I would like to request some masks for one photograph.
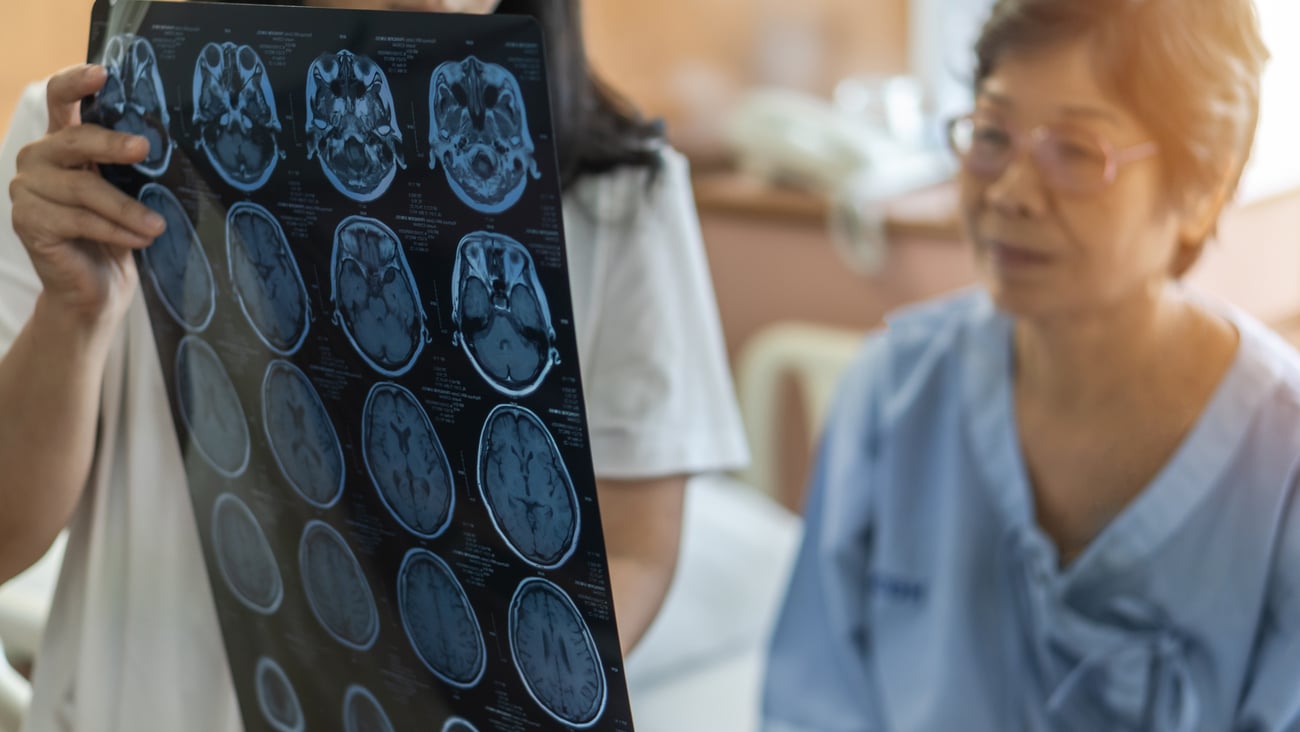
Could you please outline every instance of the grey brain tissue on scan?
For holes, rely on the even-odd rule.
[[[306,128],[309,157],[317,156],[326,176],[338,191],[349,198],[362,202],[371,201],[383,195],[394,178],[398,167],[407,167],[400,147],[402,140],[393,97],[386,75],[380,67],[369,57],[344,50],[323,54],[313,62],[308,72]]]
[[[287,238],[278,220],[260,205],[245,201],[234,204],[228,212],[226,222],[227,260],[234,292],[242,311],[262,342],[277,354],[286,356],[296,352],[306,338],[310,324],[309,297],[302,275],[292,255]]]
[[[250,452],[250,439],[245,414],[229,375],[212,347],[194,335],[181,339],[175,357],[178,409],[198,451],[213,469],[225,477],[236,477],[247,468]]]
[[[261,59],[252,47],[225,42],[221,44],[209,43],[201,51],[195,66],[193,86],[194,123],[200,130],[200,146],[220,176],[235,189],[247,192],[257,190],[269,179],[279,157],[278,134],[281,129],[271,84]]]
[[[344,732],[395,732],[392,724],[382,707],[372,694],[363,687],[355,685],[346,690],[343,710]]]
[[[276,732],[302,732],[305,728],[305,720],[299,700],[291,683],[282,668],[271,658],[264,656],[257,663],[254,682],[258,704],[264,718]]]
[[[331,296],[335,309],[334,321],[341,326],[358,353],[373,369],[387,376],[400,376],[410,369],[428,338],[425,316],[413,274],[397,235],[386,225],[376,219],[353,215],[343,220],[336,229],[331,266]]]
[[[299,567],[310,608],[324,629],[343,645],[356,650],[367,650],[374,644],[379,632],[378,610],[366,578],[358,561],[340,534],[330,526],[318,520],[309,522],[300,540],[299,553]]]
[[[305,374],[289,361],[277,360],[270,363],[263,380],[263,418],[269,443],[279,467],[296,492],[306,501],[319,508],[329,508],[342,496],[345,477],[343,451],[329,414],[315,389]]]
[[[148,278],[152,283],[169,315],[187,330],[196,331],[206,328],[215,312],[215,279],[199,238],[180,201],[167,188],[151,182],[142,187],[138,195],[139,201],[163,217],[167,228],[152,244],[141,252]]]
[[[550,369],[559,359],[550,310],[530,253],[522,244],[506,235],[481,231],[466,235],[458,245],[453,271],[452,318],[456,331],[453,337],[461,346],[480,375],[494,388],[509,396],[524,396],[536,390]]]
[[[443,532],[450,522],[454,503],[453,476],[446,453],[423,407],[411,392],[395,383],[379,382],[372,387],[363,409],[363,455],[368,471],[382,501],[400,524],[414,535],[427,539],[434,538]]]
[[[485,642],[471,603],[463,588],[446,562],[427,550],[416,548],[407,553],[398,574],[398,605],[404,627],[414,650],[422,661],[434,674],[447,683],[464,688],[477,684],[485,671],[487,658]]]
[[[550,714],[562,723],[578,727],[593,725],[603,712],[606,700],[606,681],[600,658],[590,631],[575,605],[560,588],[547,580],[535,577],[524,580],[517,589],[509,607],[509,640],[512,654],[522,679],[533,698]]]
[[[460,200],[474,210],[489,214],[499,213],[511,207],[520,199],[530,176],[535,179],[540,177],[520,87],[516,77],[503,67],[471,56],[459,62],[446,62],[438,66],[431,79],[429,101],[432,124],[430,132],[430,168],[442,164],[449,185]]]
[[[246,607],[262,614],[270,614],[278,609],[283,597],[283,584],[276,560],[265,535],[249,507],[235,495],[223,492],[215,501],[212,517],[212,536],[219,570],[229,589]]]
[[[511,548],[530,564],[543,568],[553,568],[565,563],[576,547],[579,531],[579,504],[571,478],[553,438],[540,419],[531,411],[515,405],[499,405],[489,414],[481,434],[479,452],[479,486],[493,522]]]
[[[163,85],[154,48],[147,39],[131,34],[122,34],[109,39],[105,47],[103,61],[108,77],[98,97],[98,105],[102,124],[117,131],[144,136],[149,141],[150,149],[146,159],[133,166],[138,171],[154,178],[163,175],[169,164],[173,147],[169,131],[169,117]]]

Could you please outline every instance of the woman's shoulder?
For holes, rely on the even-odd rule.
[[[846,373],[841,387],[857,398],[875,397],[886,413],[896,414],[906,409],[914,398],[929,392],[928,387],[934,381],[957,376],[955,368],[968,361],[966,351],[971,348],[987,347],[1006,326],[1005,320],[981,288],[967,288],[947,295],[910,304],[890,312],[885,318],[886,327],[870,334]]]
[[[965,349],[994,341],[987,336],[1007,329],[1006,319],[996,308],[986,292],[981,287],[970,287],[942,296],[915,303],[890,312],[885,318],[886,328],[882,335],[887,343],[891,362],[898,373],[929,374],[943,364],[960,357]]]
[[[613,222],[622,225],[648,213],[657,215],[680,213],[684,204],[689,204],[688,210],[694,212],[689,159],[665,141],[659,140],[645,143],[654,156],[653,163],[646,165],[622,165],[603,172],[586,174],[575,181],[565,195],[566,203],[575,204],[585,214],[598,221]]]
[[[1300,350],[1274,330],[1253,316],[1237,308],[1219,303],[1210,305],[1235,327],[1239,335],[1239,350],[1237,361],[1240,369],[1248,373],[1254,380],[1267,384],[1272,393],[1267,402],[1268,407],[1293,411],[1300,419]],[[1296,427],[1300,431],[1300,421]]]

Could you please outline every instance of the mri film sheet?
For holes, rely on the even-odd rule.
[[[555,143],[540,28],[529,18],[123,0],[98,0],[91,25],[89,59],[107,66],[111,82],[81,110],[86,121],[145,136],[151,151],[140,165],[103,167],[105,178],[166,218],[167,232],[135,257],[187,479],[208,574],[245,729],[254,732],[633,730],[595,488],[573,319]]]

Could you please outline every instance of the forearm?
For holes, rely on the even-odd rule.
[[[0,582],[15,575],[38,560],[65,524],[78,502],[90,469],[96,436],[102,374],[115,324],[106,322],[87,324],[40,297],[29,321],[0,360],[0,404],[4,410],[0,423],[0,519]]]
[[[625,653],[630,651],[642,637],[659,611],[673,579],[678,559],[686,478],[681,475],[659,478],[628,480],[598,480],[598,490],[615,607],[621,644]]]
[[[662,606],[675,572],[676,554],[670,560],[648,561],[634,557],[622,557],[611,555],[609,560],[613,594],[621,647],[625,653],[630,652],[642,638],[657,615]]]

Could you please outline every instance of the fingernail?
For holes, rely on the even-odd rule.
[[[151,231],[160,233],[165,229],[166,223],[162,216],[155,212],[151,212],[144,217],[145,226]]]

